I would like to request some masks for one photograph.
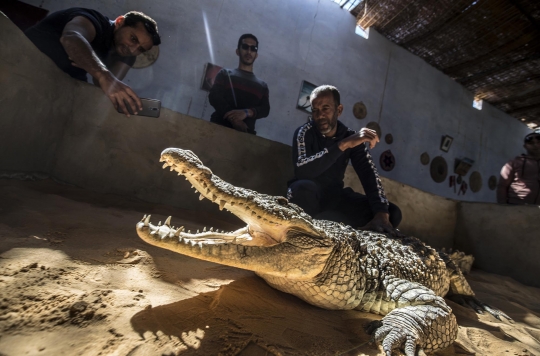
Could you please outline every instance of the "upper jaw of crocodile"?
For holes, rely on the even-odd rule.
[[[313,225],[311,217],[303,212],[298,206],[288,203],[286,198],[261,194],[247,189],[236,187],[222,180],[213,174],[211,170],[203,164],[193,152],[176,148],[168,148],[162,152],[160,161],[164,162],[163,169],[169,167],[185,177],[200,194],[200,200],[206,198],[219,205],[220,210],[225,209],[237,216],[247,224],[246,228],[225,234],[206,232],[191,237],[200,241],[206,236],[214,242],[216,238],[222,238],[228,240],[234,239],[237,244],[256,246],[270,246],[285,242],[290,232],[299,233],[304,233],[315,238],[319,236],[324,240],[325,232]],[[176,229],[177,236],[181,235]]]

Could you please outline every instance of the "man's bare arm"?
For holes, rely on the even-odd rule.
[[[69,57],[73,61],[73,65],[83,69],[96,79],[99,85],[109,98],[113,104],[115,108],[120,107],[125,114],[129,117],[129,112],[125,106],[124,101],[130,105],[134,113],[142,109],[142,104],[140,100],[130,87],[123,83],[109,71],[92,49],[90,44],[94,39],[96,35],[95,27],[90,20],[83,16],[78,16],[69,21],[64,28],[60,41]]]
[[[132,67],[123,62],[119,61],[116,61],[109,66],[109,70],[114,76],[120,80],[123,80],[131,68]]]
[[[130,66],[123,62],[119,61],[114,62],[108,66],[108,69],[117,79],[122,80],[124,79],[127,73],[131,68]],[[97,78],[93,77],[93,82],[96,86],[100,87],[99,82]]]

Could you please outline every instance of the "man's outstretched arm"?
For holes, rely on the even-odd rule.
[[[60,41],[74,66],[81,68],[87,72],[96,79],[101,88],[109,98],[116,109],[120,108],[129,117],[129,112],[125,105],[124,101],[130,105],[133,112],[136,113],[142,109],[142,104],[139,98],[131,88],[123,83],[108,70],[93,50],[90,44],[94,39],[96,35],[96,30],[91,21],[83,16],[77,16],[67,23],[63,31]]]

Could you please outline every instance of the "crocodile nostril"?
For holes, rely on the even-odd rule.
[[[276,202],[281,205],[285,206],[289,204],[288,199],[287,199],[283,197],[276,197]]]

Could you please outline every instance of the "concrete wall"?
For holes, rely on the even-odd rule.
[[[506,161],[522,152],[522,138],[529,129],[516,120],[485,103],[482,112],[472,108],[473,95],[421,59],[402,49],[372,30],[368,40],[355,35],[355,18],[337,4],[327,0],[210,0],[188,1],[158,0],[153,1],[127,0],[114,1],[98,0],[91,2],[80,0],[26,0],[25,2],[54,11],[73,6],[92,6],[112,18],[135,8],[157,19],[163,38],[160,57],[152,67],[131,71],[125,79],[141,96],[161,99],[164,106],[178,112],[208,120],[213,110],[206,100],[206,91],[199,90],[205,62],[209,62],[228,67],[236,67],[235,45],[240,34],[248,32],[256,34],[260,41],[260,53],[255,65],[256,74],[267,81],[270,89],[271,115],[257,122],[258,135],[290,145],[294,129],[306,121],[307,114],[295,108],[302,79],[317,84],[335,84],[341,91],[345,112],[341,119],[352,128],[359,129],[371,121],[380,123],[383,135],[393,133],[394,144],[381,143],[372,152],[377,161],[383,151],[390,148],[398,161],[393,171],[380,173],[387,177],[437,195],[461,200],[495,202],[495,193],[486,187],[490,175],[497,175]],[[455,158],[467,157],[476,161],[471,171],[480,171],[484,186],[477,194],[467,190],[465,196],[457,194],[446,182],[436,183],[431,179],[428,166],[421,165],[420,156],[424,151],[432,157],[440,155],[446,159],[452,173]],[[352,107],[356,101],[364,101],[368,110],[367,118],[360,121],[352,116]],[[447,154],[439,149],[442,134],[455,138]]]
[[[540,288],[540,260],[538,256],[540,249],[540,206],[521,206],[460,202],[458,206],[455,240],[455,248],[473,254],[475,258],[474,266],[483,270],[511,277],[525,284]]]
[[[53,164],[58,141],[61,136],[65,124],[71,112],[73,93],[71,89],[73,80],[57,68],[55,64],[47,57],[42,55],[34,56],[36,50],[32,43],[22,36],[22,32],[0,13],[0,20],[2,24],[2,31],[0,35],[0,46],[1,50],[0,61],[0,169],[1,173],[20,172],[49,172]]]

